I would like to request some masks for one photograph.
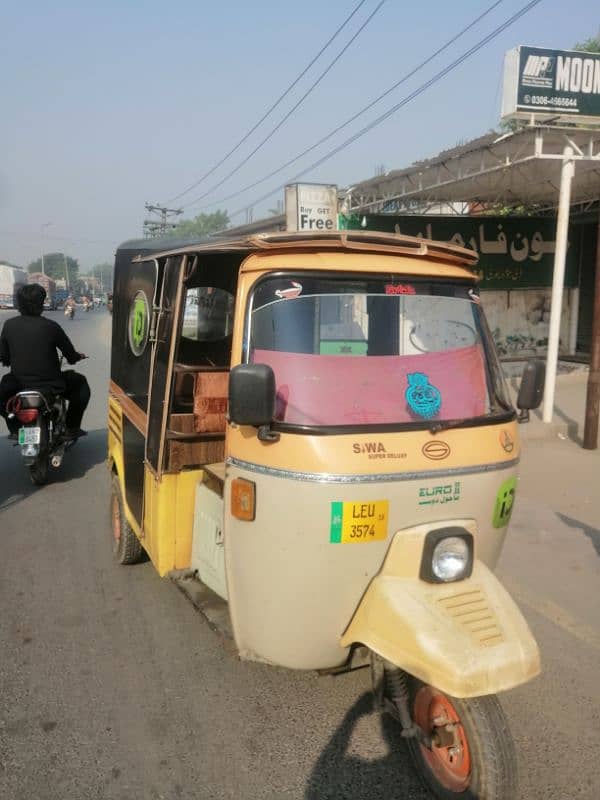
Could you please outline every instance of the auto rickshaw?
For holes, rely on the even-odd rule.
[[[492,571],[501,552],[514,502],[520,451],[518,426],[540,402],[544,366],[534,361],[525,371],[515,412],[509,398],[478,294],[474,252],[447,244],[393,234],[351,231],[268,234],[208,241],[154,253],[148,241],[121,246],[116,257],[108,436],[113,544],[118,562],[135,563],[145,552],[161,576],[183,577],[225,602],[239,657],[289,668],[333,673],[368,666],[379,708],[394,715],[417,769],[435,798],[516,798],[515,750],[496,694],[530,680],[541,670],[538,648],[521,613]]]

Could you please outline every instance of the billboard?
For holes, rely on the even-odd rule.
[[[507,52],[505,56],[502,118],[528,118],[533,114],[537,117],[569,119],[587,123],[600,121],[600,53],[557,50],[522,46]]]
[[[285,187],[286,221],[286,227],[288,231],[310,231],[317,232],[337,230],[337,186],[325,184],[290,184]]]
[[[556,220],[548,217],[454,216],[412,215],[400,216],[387,214],[344,217],[340,214],[340,228],[386,231],[450,243],[474,250],[480,256],[475,270],[479,273],[481,289],[510,289],[552,287],[555,248]],[[576,287],[579,281],[579,239],[571,227],[566,260],[565,287]]]

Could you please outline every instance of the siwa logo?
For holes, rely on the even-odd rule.
[[[428,458],[432,460],[442,460],[446,458],[450,455],[451,449],[449,445],[445,442],[440,440],[431,440],[422,447],[422,453]]]
[[[381,453],[387,453],[386,449],[382,442],[367,442],[362,444],[358,443],[354,443],[352,447],[355,454],[368,453],[366,454]]]

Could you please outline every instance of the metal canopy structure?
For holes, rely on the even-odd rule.
[[[549,424],[553,419],[569,216],[570,208],[576,204],[595,203],[600,197],[600,128],[542,125],[533,125],[500,136],[491,133],[425,161],[357,184],[346,192],[342,209],[347,213],[375,212],[392,213],[423,213],[442,203],[469,215],[499,206],[510,209],[526,206],[540,212],[557,210],[556,244],[544,393],[543,420]],[[600,412],[600,337],[593,334],[591,365],[588,387],[588,409],[584,434],[584,447],[597,447],[598,419]],[[600,275],[596,276],[596,294],[600,294]],[[600,331],[600,320],[593,326]],[[600,262],[600,243],[596,261]]]
[[[600,129],[547,126],[534,126],[501,136],[493,132],[406,168],[372,178],[349,188],[346,194],[345,207],[350,212],[420,213],[430,205],[442,203],[467,203],[466,213],[471,213],[474,204],[501,205],[511,208],[525,205],[550,210],[557,208],[564,148],[571,146],[576,167],[571,196],[571,204],[597,201],[600,195]]]

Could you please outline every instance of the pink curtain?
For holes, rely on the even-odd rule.
[[[405,395],[408,384],[408,374],[419,372],[427,376],[429,383],[441,392],[441,409],[434,419],[451,419],[483,415],[487,409],[487,393],[483,358],[478,345],[440,352],[402,356],[347,356],[302,354],[262,350],[254,350],[253,362],[269,364],[275,372],[277,391],[277,420],[300,425],[340,425],[400,423],[422,419],[410,412]]]

